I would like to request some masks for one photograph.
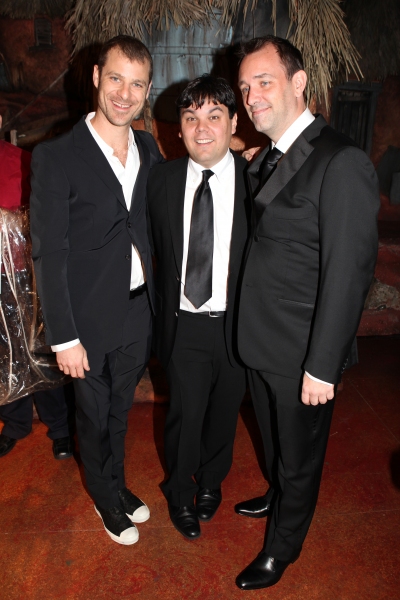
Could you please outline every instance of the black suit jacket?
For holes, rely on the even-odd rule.
[[[164,164],[155,166],[151,171],[148,182],[147,193],[151,227],[156,259],[156,298],[155,351],[164,367],[168,365],[174,345],[180,304],[181,278],[183,247],[184,202],[187,173],[188,156]],[[247,165],[246,160],[233,154],[235,162],[235,194],[229,269],[227,313],[225,319],[225,332],[227,348],[231,364],[235,365],[240,360],[237,353],[236,334],[238,299],[238,282],[244,249],[249,232],[249,204],[247,200],[244,171]]]
[[[378,240],[376,219],[380,204],[377,178],[373,167],[367,156],[348,139],[332,130],[319,115],[302,133],[284,156],[267,182],[253,200],[253,230],[245,268],[239,311],[239,351],[244,362],[252,368],[292,378],[299,378],[304,370],[325,382],[338,383],[352,347],[373,273],[377,254]],[[258,186],[257,171],[265,154],[265,150],[249,169],[248,176],[253,192]]]
[[[135,130],[134,135],[139,151],[141,163],[132,196],[131,209],[127,210],[122,188],[106,158],[91,134],[83,118],[68,134],[38,145],[33,152],[32,165],[31,223],[32,249],[38,288],[45,320],[47,343],[53,345],[79,338],[89,354],[107,352],[119,346],[122,338],[122,328],[128,309],[131,271],[131,248],[134,243],[142,257],[148,285],[150,301],[154,303],[151,255],[147,233],[146,210],[146,185],[149,169],[156,163],[164,160],[153,137],[145,132]]]

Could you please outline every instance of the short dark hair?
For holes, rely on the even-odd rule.
[[[256,52],[271,44],[276,50],[283,65],[285,70],[287,79],[291,80],[295,73],[300,70],[304,70],[304,65],[301,52],[286,39],[270,35],[254,38],[242,44],[238,53],[241,63],[245,56]]]
[[[153,61],[150,53],[146,46],[138,39],[127,35],[120,35],[112,38],[103,44],[100,50],[97,64],[100,72],[106,63],[108,54],[111,49],[118,48],[122,54],[124,54],[129,60],[138,62],[143,64],[147,60],[149,63],[149,82],[151,82],[153,73]]]
[[[224,78],[212,76],[206,73],[188,83],[177,99],[176,104],[178,115],[180,118],[181,109],[186,109],[193,105],[197,109],[202,107],[206,100],[214,103],[224,105],[228,108],[229,116],[231,120],[237,112],[237,106],[235,94],[230,86]]]

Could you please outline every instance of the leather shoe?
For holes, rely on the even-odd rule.
[[[237,514],[253,518],[262,518],[268,516],[270,513],[271,507],[271,503],[267,499],[267,494],[245,501],[239,503],[235,505],[234,509]]]
[[[130,520],[122,508],[116,506],[109,509],[104,509],[95,505],[94,507],[96,512],[102,519],[105,530],[112,540],[122,545],[131,545],[137,542],[139,538],[139,533],[135,525]]]
[[[72,442],[71,438],[69,436],[53,440],[53,454],[55,459],[60,460],[70,458],[73,454]]]
[[[221,503],[222,498],[221,489],[213,489],[201,488],[198,492],[196,496],[196,509],[197,515],[200,520],[205,522],[211,520],[214,516],[218,508]]]
[[[126,487],[118,491],[118,495],[122,506],[126,514],[132,522],[137,523],[142,523],[146,521],[150,518],[150,512],[146,504],[142,501],[129,490]]]
[[[291,561],[284,561],[278,560],[270,556],[263,552],[262,552],[236,577],[236,585],[243,590],[255,590],[270,587],[276,584],[281,578],[286,568],[298,558],[299,554]]]
[[[194,505],[178,507],[168,504],[169,514],[174,527],[186,538],[191,540],[198,538],[201,534],[200,525],[196,510]]]
[[[9,453],[14,447],[17,442],[17,439],[12,438],[3,434],[0,434],[0,457],[2,457]]]

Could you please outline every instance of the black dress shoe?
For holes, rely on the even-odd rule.
[[[11,438],[10,437],[3,434],[0,434],[0,457],[2,457],[9,453],[14,447],[17,442],[17,439]]]
[[[284,561],[278,560],[270,556],[263,552],[262,552],[236,577],[236,585],[243,590],[255,590],[270,587],[276,584],[281,578],[286,568],[298,558],[299,554],[291,561]]]
[[[69,436],[53,440],[53,454],[55,459],[59,460],[66,459],[73,455],[72,441]]]
[[[197,515],[200,520],[205,522],[211,520],[214,516],[221,502],[222,498],[221,489],[213,489],[201,488],[198,492],[196,496],[196,509]]]
[[[188,506],[178,507],[168,504],[168,507],[171,520],[175,528],[187,539],[196,539],[201,535],[200,524],[194,505]]]
[[[271,503],[267,499],[267,493],[265,495],[258,497],[236,504],[234,509],[236,513],[245,516],[253,518],[262,518],[268,516],[270,513],[271,507]]]

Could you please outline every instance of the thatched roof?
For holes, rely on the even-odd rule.
[[[400,0],[347,0],[345,4],[346,20],[354,44],[361,55],[360,64],[364,77],[367,81],[382,80],[388,76],[400,74]]]
[[[196,23],[206,25],[214,8],[222,10],[221,25],[230,26],[238,16],[240,0],[157,0],[91,0],[77,0],[69,15],[67,26],[72,33],[75,53],[92,44],[102,42],[118,34],[127,34],[142,38],[145,30],[155,26],[160,29],[169,29],[170,23],[180,26],[189,27]],[[277,2],[289,4],[293,26],[288,35],[292,35],[292,41],[303,52],[306,68],[310,77],[309,98],[315,93],[319,99],[323,98],[327,100],[329,87],[335,82],[341,72],[345,79],[351,70],[359,75],[358,54],[351,42],[349,33],[343,19],[343,13],[339,6],[340,0],[271,0],[273,9],[272,16],[276,13]],[[244,11],[254,8],[259,0],[247,0]]]
[[[359,54],[353,44],[347,27],[344,21],[344,14],[340,6],[340,0],[289,0],[292,20],[296,27],[294,34],[288,36],[290,40],[302,53],[306,71],[309,78],[309,82],[306,93],[308,101],[315,94],[318,100],[324,100],[327,107],[329,89],[340,80],[346,81],[350,73],[354,73],[358,77],[362,76],[359,66]]]
[[[0,5],[0,16],[9,17],[15,19],[31,19],[36,15],[46,15],[53,18],[56,17],[63,17],[71,8],[75,0],[1,0]]]

